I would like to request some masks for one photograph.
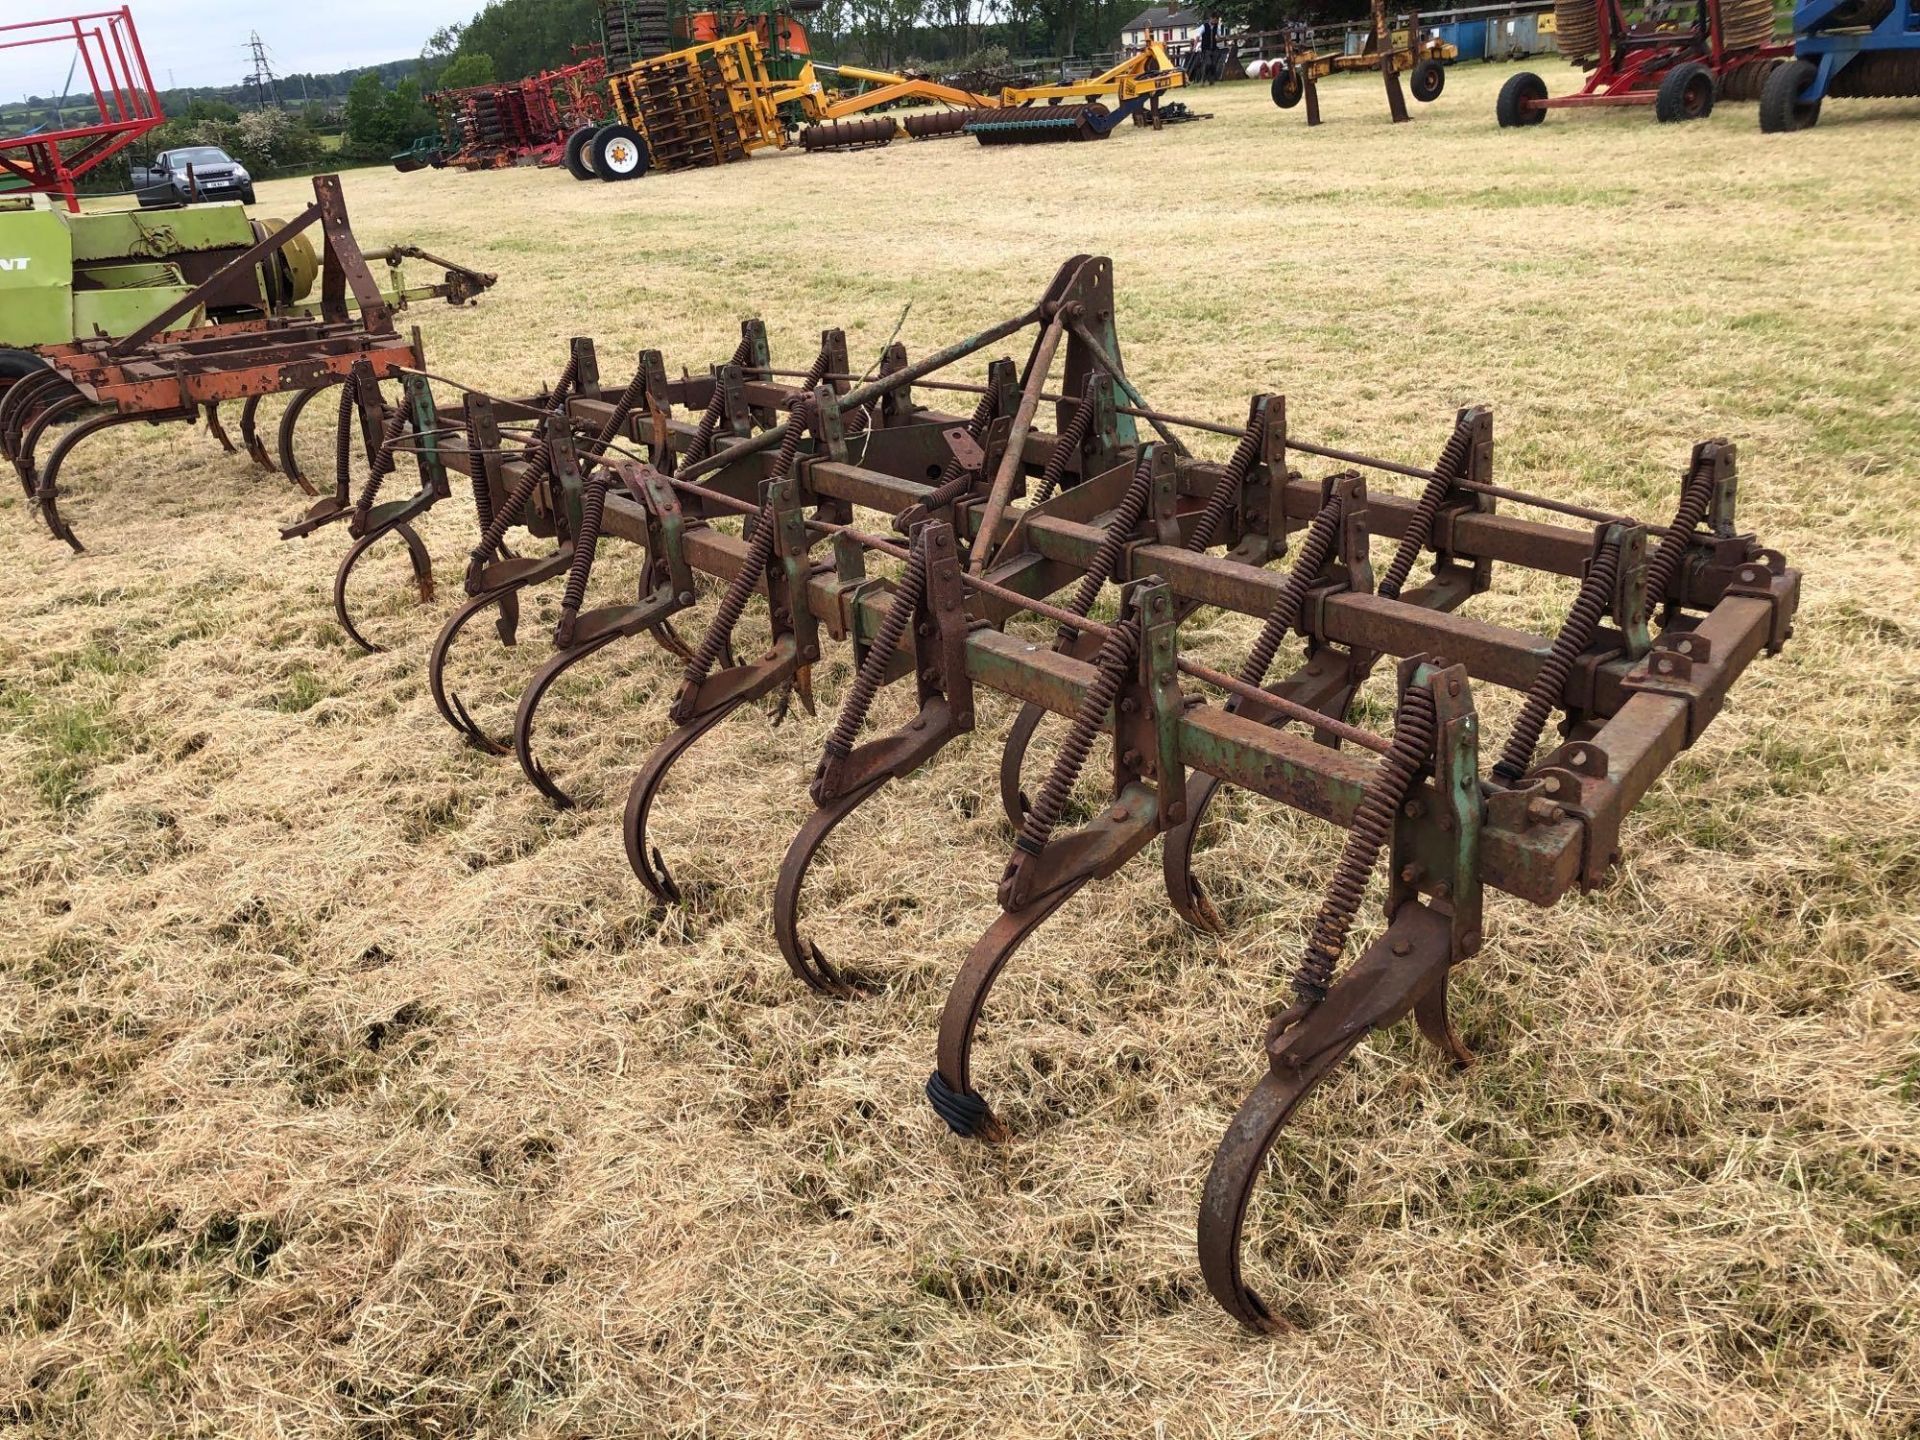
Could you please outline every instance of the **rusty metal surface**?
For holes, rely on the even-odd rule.
[[[357,553],[455,493],[474,496],[477,530],[464,597],[433,646],[428,671],[438,709],[472,745],[517,755],[532,782],[561,805],[570,795],[533,749],[534,716],[566,668],[627,638],[647,635],[681,665],[672,723],[634,775],[621,828],[634,875],[661,906],[683,893],[656,840],[655,811],[680,760],[749,704],[813,705],[812,674],[828,646],[849,646],[853,672],[810,788],[814,811],[785,848],[772,921],[782,958],[810,991],[845,1000],[885,978],[823,952],[805,934],[808,867],[855,812],[973,728],[982,688],[1025,703],[1001,763],[1013,842],[995,919],[958,967],[938,1035],[927,1098],[955,1134],[1008,1139],[976,1080],[975,1029],[996,980],[1064,902],[1163,838],[1169,903],[1197,927],[1218,927],[1191,854],[1201,813],[1224,783],[1349,831],[1317,922],[1303,935],[1291,1006],[1262,1038],[1267,1065],[1218,1152],[1199,1210],[1200,1263],[1212,1294],[1243,1325],[1270,1330],[1282,1322],[1243,1274],[1242,1231],[1266,1155],[1307,1096],[1373,1030],[1408,1016],[1449,1061],[1470,1059],[1446,1017],[1447,973],[1484,946],[1489,890],[1546,905],[1606,879],[1629,809],[1713,719],[1746,666],[1790,638],[1800,576],[1736,524],[1737,451],[1723,439],[1696,444],[1662,524],[1596,514],[1494,479],[1493,415],[1473,406],[1434,426],[1431,470],[1310,442],[1279,395],[1252,396],[1243,425],[1188,421],[1153,409],[1121,367],[1109,261],[1071,257],[1033,307],[914,362],[896,345],[866,377],[848,366],[846,337],[830,329],[807,367],[775,370],[761,323],[746,321],[733,353],[679,378],[650,350],[618,392],[602,388],[592,345],[576,340],[555,385],[538,396],[494,397],[466,388],[442,406],[418,365],[403,370],[405,405],[382,405],[375,362],[360,356],[339,410],[342,455],[357,433],[373,477],[356,501],[341,488],[318,503],[319,524],[350,515]],[[484,613],[512,645],[524,590],[563,583],[560,625],[521,697],[510,747],[471,715],[445,678],[454,643]],[[1474,618],[1472,604],[1517,571],[1560,584],[1569,620],[1549,637]],[[1261,622],[1237,674],[1181,654],[1181,627],[1225,610]],[[1113,742],[1107,805],[1084,827],[1067,829],[1065,800],[1102,733]],[[1386,661],[1394,664],[1395,724],[1383,735],[1345,718],[1357,692]],[[1052,715],[1068,726],[1059,758],[1030,801],[1020,773],[1028,737]],[[1490,743],[1499,764],[1482,766],[1478,686],[1515,692],[1521,719]],[[1382,932],[1346,963],[1370,876],[1384,865],[1388,899]],[[919,701],[903,726],[866,734],[876,695],[909,680]],[[994,358],[982,384],[953,379],[953,368],[1025,333],[1024,363]],[[635,581],[631,598],[589,606],[588,581],[612,563]],[[770,639],[760,654],[735,653],[735,628],[750,607],[764,611]],[[408,456],[421,473],[414,495],[381,502],[378,482]],[[1231,435],[1227,461],[1197,459],[1176,431]],[[721,596],[698,635],[679,636],[704,583]],[[944,392],[979,396],[967,415],[922,403]],[[508,553],[516,528],[552,547]],[[1008,626],[1017,619],[1052,626],[1050,640]]]

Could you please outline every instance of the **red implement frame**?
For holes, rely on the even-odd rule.
[[[1718,0],[1701,0],[1699,20],[1693,25],[1674,29],[1664,24],[1655,29],[1627,24],[1616,0],[1600,0],[1597,6],[1598,60],[1581,91],[1568,95],[1522,101],[1522,109],[1529,112],[1565,108],[1654,105],[1661,81],[1675,66],[1692,61],[1707,65],[1719,80],[1731,66],[1759,59],[1791,56],[1791,43],[1740,48],[1725,45]]]
[[[0,51],[47,45],[73,45],[89,81],[97,119],[71,127],[0,138],[0,172],[22,178],[29,190],[63,195],[71,212],[79,209],[75,186],[81,177],[166,121],[128,8],[119,10],[0,25]]]

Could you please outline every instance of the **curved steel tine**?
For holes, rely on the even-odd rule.
[[[353,569],[376,542],[390,534],[398,535],[407,547],[422,602],[427,603],[432,599],[433,587],[430,558],[423,543],[411,527],[402,520],[370,530],[353,543],[337,568],[333,588],[333,606],[337,618],[349,637],[367,653],[383,653],[386,648],[365,638],[351,618],[346,603],[347,582]]]
[[[662,905],[677,904],[683,897],[659,850],[648,844],[647,832],[652,804],[669,771],[692,745],[746,702],[744,697],[727,700],[676,730],[652,750],[632,782],[623,819],[623,835],[630,866],[648,892]]]
[[[1458,1066],[1464,1067],[1475,1063],[1476,1056],[1462,1041],[1452,1025],[1448,1003],[1448,974],[1443,972],[1433,986],[1416,1001],[1413,1014],[1421,1034]]]
[[[482,611],[494,605],[517,604],[517,593],[511,589],[484,592],[468,600],[459,607],[442,627],[430,650],[428,669],[429,689],[437,709],[447,723],[485,753],[499,755],[508,754],[508,745],[492,739],[473,719],[460,699],[445,687],[445,669],[452,645],[466,625]]]
[[[33,404],[42,392],[57,392],[65,382],[54,372],[43,372],[14,383],[0,399],[0,452],[19,470],[25,431],[39,415]],[[54,395],[47,405],[79,396],[69,385],[70,396]],[[22,480],[30,500],[32,493],[32,478],[22,471]]]
[[[954,1133],[995,1142],[1006,1141],[1009,1133],[971,1083],[970,1058],[975,1031],[990,989],[1019,946],[1094,876],[1089,874],[1036,899],[1017,911],[1004,911],[973,946],[949,993],[939,1028],[936,1071],[928,1080],[928,1096]]]
[[[270,473],[277,473],[277,468],[258,433],[258,411],[263,395],[255,394],[247,397],[241,411],[239,426],[241,443],[251,462],[257,467]]]
[[[1044,708],[1027,701],[1022,706],[1004,742],[999,770],[999,788],[1003,811],[1012,827],[1017,830],[1022,826],[1031,803],[1021,784],[1025,758],[1035,733],[1047,714]]]
[[[864,988],[840,974],[812,940],[803,941],[798,932],[799,900],[808,869],[822,845],[846,816],[885,785],[892,776],[882,773],[867,784],[844,793],[816,809],[793,837],[779,870],[773,908],[774,929],[782,953],[794,975],[812,989],[835,998],[855,998]]]
[[[305,408],[315,397],[331,387],[323,385],[300,389],[294,392],[280,418],[276,436],[276,447],[281,471],[306,494],[312,496],[318,495],[319,491],[304,475],[295,447],[297,425]]]
[[[71,395],[55,397],[44,406],[25,424],[14,458],[14,465],[29,499],[37,498],[35,488],[39,478],[34,459],[35,450],[48,429],[57,421],[87,405],[85,397],[76,391]],[[108,412],[108,416],[118,420],[117,412]]]
[[[215,401],[204,404],[204,417],[206,428],[209,434],[222,448],[225,453],[231,454],[238,453],[220,417],[220,402]]]
[[[517,709],[513,731],[513,746],[523,772],[539,791],[561,809],[573,808],[574,802],[570,795],[558,786],[532,753],[532,731],[536,710],[550,688],[566,670],[622,637],[623,632],[613,630],[554,654],[540,668],[523,692]]]
[[[674,657],[683,661],[691,661],[693,653],[674,628],[670,620],[663,620],[657,625],[649,628],[646,632],[661,648]],[[735,663],[729,660],[724,663]]]
[[[105,429],[143,419],[156,420],[182,417],[178,414],[146,417],[107,410],[78,422],[61,437],[50,454],[33,493],[33,499],[52,534],[69,545],[75,553],[82,553],[85,549],[58,509],[58,476],[67,459],[82,441]]]
[[[1193,847],[1206,810],[1222,782],[1216,777],[1197,771],[1189,774],[1186,793],[1186,818],[1166,834],[1163,846],[1163,875],[1169,899],[1175,911],[1197,929],[1215,934],[1225,933],[1225,925],[1197,878],[1192,873]]]
[[[1199,1214],[1198,1247],[1202,1274],[1212,1295],[1233,1318],[1256,1332],[1277,1333],[1293,1328],[1247,1285],[1242,1273],[1241,1250],[1246,1215],[1268,1152],[1300,1104],[1366,1036],[1363,1030],[1316,1055],[1297,1070],[1271,1069],[1242,1103],[1216,1153],[1205,1186]]]

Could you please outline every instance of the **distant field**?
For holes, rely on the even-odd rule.
[[[475,310],[418,309],[433,370],[507,393],[552,381],[572,334],[593,335],[610,379],[653,345],[676,371],[724,358],[748,314],[767,318],[778,363],[804,365],[831,324],[866,366],[895,332],[918,355],[1028,304],[1070,254],[1114,257],[1126,364],[1158,406],[1238,423],[1254,390],[1284,391],[1296,434],[1426,463],[1464,403],[1494,406],[1501,481],[1665,520],[1692,442],[1724,434],[1740,444],[1742,520],[1806,572],[1800,629],[1636,811],[1613,883],[1548,913],[1490,898],[1488,950],[1455,979],[1475,1068],[1452,1074],[1403,1032],[1374,1037],[1283,1143],[1255,1219],[1251,1261],[1304,1331],[1267,1341],[1237,1333],[1201,1288],[1191,1230],[1207,1162],[1245,1088],[1341,837],[1239,795],[1221,804],[1200,862],[1229,933],[1192,934],[1164,906],[1156,848],[1056,916],[996,991],[982,1053],[1015,1140],[995,1151],[949,1138],[920,1097],[946,985],[994,907],[1010,835],[990,794],[1010,704],[986,704],[978,733],[862,812],[815,872],[813,934],[884,983],[872,999],[840,1007],[797,993],[767,929],[770,892],[847,669],[820,667],[821,717],[735,716],[663,799],[660,835],[692,904],[656,918],[621,854],[619,812],[634,766],[664,730],[678,669],[651,647],[614,648],[562,688],[542,738],[582,806],[556,814],[506,761],[460,748],[424,690],[425,651],[458,592],[472,509],[456,499],[428,519],[442,594],[419,607],[394,559],[372,568],[365,606],[388,652],[365,658],[344,644],[327,602],[342,535],[279,543],[303,499],[196,432],[124,430],[82,452],[69,478],[84,557],[50,541],[9,484],[0,511],[0,1418],[55,1435],[1741,1437],[1912,1440],[1920,1427],[1920,338],[1920,102],[1832,103],[1815,131],[1764,138],[1748,105],[1681,128],[1618,112],[1497,131],[1492,99],[1508,68],[1465,66],[1410,127],[1390,127],[1375,78],[1329,82],[1319,131],[1248,83],[1185,96],[1212,121],[1073,147],[905,145],[604,185],[550,171],[351,173],[346,192],[363,243],[412,242],[501,274]],[[519,650],[470,641],[460,690],[495,727],[548,646],[552,589],[524,617]],[[1556,625],[1570,593],[1541,585],[1491,613],[1536,629]],[[308,182],[262,184],[260,213],[294,212]],[[1200,651],[1231,665],[1248,632],[1218,623]],[[631,593],[623,555],[599,583]]]

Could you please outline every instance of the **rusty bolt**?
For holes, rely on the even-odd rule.
[[[695,600],[695,594],[690,590],[682,590],[677,597],[678,603],[683,606],[691,606]]]
[[[1424,805],[1418,800],[1408,800],[1403,808],[1403,813],[1407,819],[1418,819],[1424,814]]]
[[[1409,954],[1411,950],[1411,944],[1403,939],[1393,942],[1391,948],[1394,955],[1403,957]]]
[[[1564,810],[1559,806],[1535,796],[1528,803],[1526,813],[1529,819],[1540,824],[1558,823],[1564,816]]]
[[[1133,697],[1129,696],[1121,699],[1119,703],[1119,709],[1122,714],[1132,715],[1138,711],[1138,703]]]
[[[1415,884],[1423,873],[1420,866],[1416,864],[1407,864],[1400,872],[1400,879],[1403,884]]]

